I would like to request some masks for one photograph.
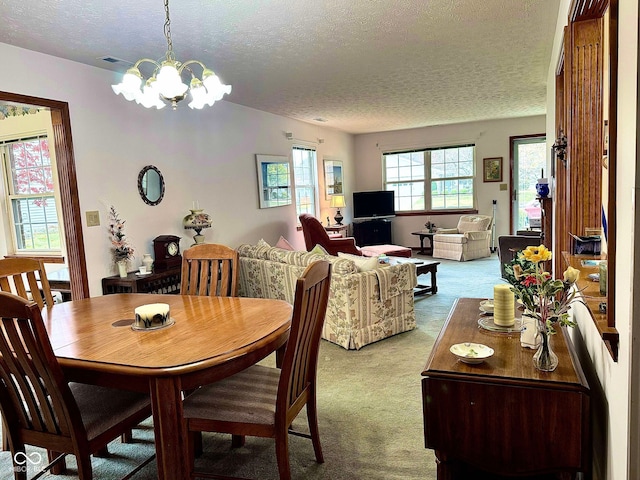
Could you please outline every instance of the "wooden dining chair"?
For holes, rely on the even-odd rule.
[[[76,456],[79,480],[88,480],[92,478],[91,453],[104,452],[104,447],[113,439],[129,430],[151,415],[149,395],[77,383],[68,382],[54,354],[37,304],[10,293],[0,292],[0,407],[7,426],[6,431],[14,464],[14,476],[16,480],[26,480],[26,474],[16,462],[16,453],[25,452],[25,444],[41,447],[53,452],[63,452],[44,468],[48,469],[64,461],[64,454],[71,453]]]
[[[215,383],[200,388],[184,400],[184,418],[188,432],[219,432],[231,434],[235,437],[253,436],[274,438],[280,480],[287,480],[291,478],[288,445],[288,432],[311,438],[317,462],[324,462],[319,436],[316,403],[316,375],[320,338],[326,311],[329,293],[331,265],[325,261],[317,261],[306,268],[302,275],[297,281],[290,334],[284,355],[282,368],[255,365],[239,373]],[[310,434],[289,431],[291,424],[305,404]],[[192,477],[228,478],[213,475],[206,472],[192,472]],[[190,456],[193,463],[194,455],[190,447]]]
[[[201,244],[192,247],[183,252],[181,276],[181,294],[188,295],[231,296],[237,296],[238,287],[237,283],[239,259],[237,251],[224,245],[214,244]]]
[[[54,303],[54,301],[43,263],[39,260],[31,258],[5,258],[0,260],[0,291],[12,293],[26,299],[31,299],[38,304],[41,310],[44,306],[51,307]]]

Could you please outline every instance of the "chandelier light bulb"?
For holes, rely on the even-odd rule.
[[[122,94],[127,101],[135,101],[146,108],[155,107],[161,110],[168,102],[176,109],[177,103],[183,100],[190,90],[192,101],[188,104],[191,109],[201,109],[206,105],[211,106],[225,95],[231,93],[231,86],[223,84],[213,71],[197,60],[191,60],[181,63],[176,60],[173,51],[171,37],[168,0],[164,1],[166,18],[165,27],[165,35],[167,42],[166,58],[160,63],[147,57],[137,61],[132,68],[128,69],[121,82],[111,87],[116,95]],[[144,78],[139,69],[141,65],[148,63],[153,65],[154,69],[149,79]],[[182,81],[182,75],[188,72],[192,77],[189,86]],[[199,65],[202,70],[201,78],[197,77],[192,66]]]
[[[117,94],[121,94],[129,101],[135,100],[140,93],[140,89],[143,79],[138,69],[134,67],[127,70],[127,71],[123,78],[121,83],[116,85],[112,85],[113,91]]]
[[[155,107],[158,109],[164,108],[167,105],[160,99],[159,94],[155,86],[157,82],[155,77],[153,77],[148,80],[143,88],[141,95],[135,100],[140,104],[146,108],[150,108]]]
[[[192,100],[188,105],[191,109],[202,109],[207,103],[207,90],[204,86],[202,82],[198,79],[194,77],[190,83],[190,89]]]

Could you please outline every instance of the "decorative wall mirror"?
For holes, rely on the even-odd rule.
[[[325,158],[323,159],[324,165],[325,193],[326,200],[330,200],[333,195],[344,195],[343,184],[343,170],[342,161],[332,160]]]
[[[269,208],[292,204],[291,177],[291,169],[289,159],[285,156],[263,155],[256,155],[259,196],[259,204],[260,208]]]
[[[152,165],[148,165],[141,170],[138,176],[138,187],[139,193],[142,199],[146,204],[154,206],[159,204],[163,198],[165,190],[165,185],[163,177],[159,169]]]

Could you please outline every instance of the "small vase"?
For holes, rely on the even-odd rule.
[[[522,324],[521,336],[520,337],[521,346],[525,348],[537,349],[540,344],[540,337],[538,333],[538,326],[537,328],[538,321],[535,315],[526,309],[521,318]]]
[[[152,259],[151,255],[152,254],[146,253],[144,254],[143,255],[142,264],[146,267],[146,271],[148,272],[152,272],[153,259]]]
[[[549,335],[545,327],[539,327],[538,335],[540,339],[540,345],[536,353],[534,354],[533,359],[534,366],[539,370],[547,372],[554,371],[558,365],[558,358],[551,348]]]
[[[119,275],[121,278],[125,278],[128,274],[127,269],[127,262],[126,260],[122,260],[117,262],[118,269]]]

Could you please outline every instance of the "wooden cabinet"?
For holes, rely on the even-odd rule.
[[[559,365],[555,371],[547,373],[536,370],[532,362],[534,351],[521,347],[519,335],[487,332],[478,327],[478,310],[480,299],[461,298],[454,305],[436,342],[424,371],[422,383],[425,443],[427,448],[434,449],[438,461],[437,480],[451,480],[475,478],[496,478],[479,475],[477,470],[503,476],[523,476],[559,473],[572,475],[583,471],[589,479],[591,470],[590,415],[590,393],[585,377],[566,333],[558,327],[551,344],[559,359]],[[482,343],[494,349],[495,354],[480,364],[470,365],[459,361],[449,350],[450,346],[462,342]]]
[[[353,235],[358,246],[368,246],[375,245],[392,244],[391,225],[391,221],[387,219],[382,219],[380,220],[371,220],[353,223]]]
[[[553,209],[553,203],[551,197],[546,197],[537,199],[540,201],[542,214],[541,231],[541,240],[543,244],[549,248],[553,248],[553,233],[552,229]]]
[[[181,272],[181,267],[177,266],[161,272],[155,272],[145,275],[140,275],[135,272],[128,273],[127,277],[113,276],[107,277],[102,279],[102,285],[103,295],[121,293],[180,294]]]

